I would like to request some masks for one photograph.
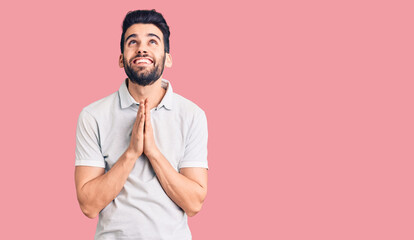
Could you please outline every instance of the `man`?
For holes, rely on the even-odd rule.
[[[122,83],[118,91],[85,107],[79,115],[76,138],[76,159],[75,180],[78,200],[83,213],[90,218],[95,218],[99,213],[99,219],[94,239],[192,239],[187,222],[187,216],[193,216],[199,212],[207,193],[207,119],[204,111],[192,102],[173,92],[170,82],[162,78],[164,66],[171,67],[172,59],[169,50],[169,28],[162,15],[154,10],[139,10],[128,13],[124,19],[121,40],[121,53],[118,66],[123,67],[128,78]]]

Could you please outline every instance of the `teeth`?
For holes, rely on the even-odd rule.
[[[139,59],[135,60],[136,65],[137,64],[140,63],[145,63],[149,64],[152,62],[148,59]]]

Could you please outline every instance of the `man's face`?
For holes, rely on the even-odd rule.
[[[126,32],[124,38],[124,52],[120,57],[120,67],[124,67],[126,73],[129,79],[133,82],[143,86],[151,85],[161,77],[163,72],[167,56],[171,61],[169,54],[165,53],[164,48],[163,35],[160,29],[158,29],[154,24],[133,24]],[[166,63],[169,67],[170,64]]]

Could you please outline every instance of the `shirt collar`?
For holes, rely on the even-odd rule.
[[[161,78],[162,82],[161,84],[163,88],[167,90],[163,98],[159,104],[156,108],[157,110],[164,106],[166,109],[170,110],[172,109],[173,101],[173,90],[171,84],[168,80],[164,79],[162,79]],[[126,85],[127,78],[121,85],[118,91],[120,100],[121,106],[122,109],[130,107],[132,105],[140,105],[135,100],[130,94]]]

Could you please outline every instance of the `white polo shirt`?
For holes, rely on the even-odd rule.
[[[123,188],[116,198],[100,212],[95,239],[172,239],[183,240],[192,238],[187,222],[187,216],[183,210],[170,199],[161,186],[147,157],[143,154],[137,160]],[[139,105],[130,94],[127,88],[125,79],[118,91],[85,107],[80,113],[77,126],[76,139],[76,166],[91,166],[105,168],[105,173],[112,167],[129,146],[132,127],[135,121]],[[159,149],[165,157],[178,172],[181,167],[197,167],[208,168],[207,155],[207,143],[208,137],[206,113],[193,102],[173,92],[171,84],[168,80],[162,79],[162,87],[167,90],[159,105],[151,110],[151,121],[153,126],[155,140]]]

